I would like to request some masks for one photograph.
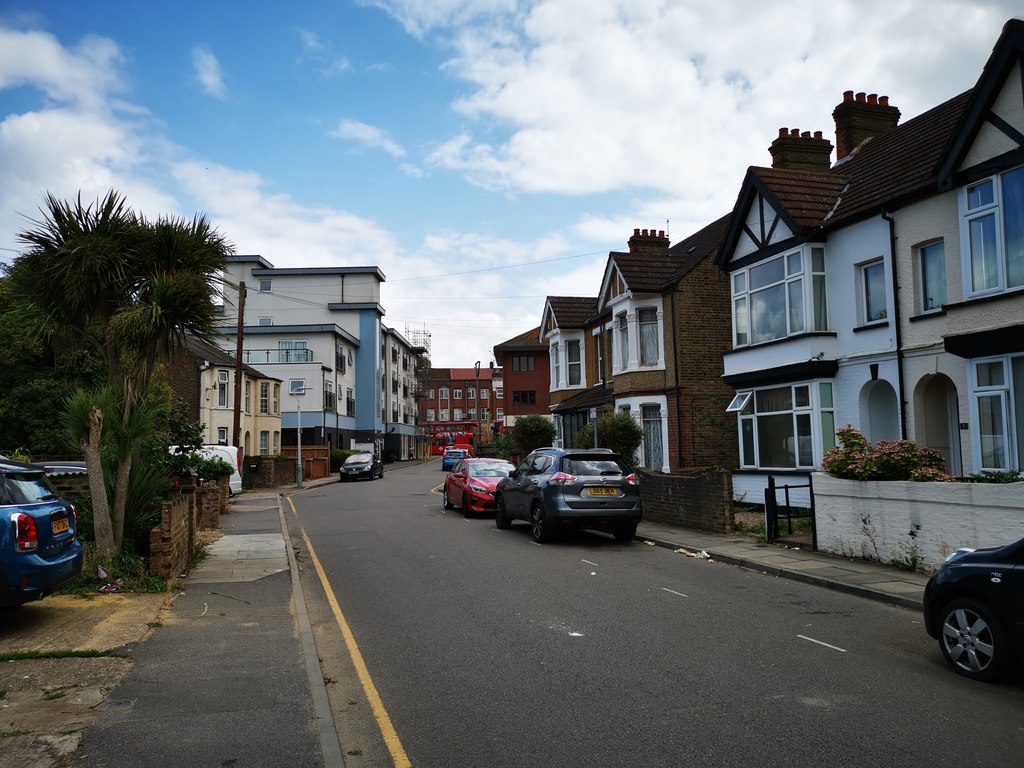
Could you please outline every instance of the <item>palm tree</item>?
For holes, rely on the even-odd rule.
[[[83,204],[80,194],[75,201],[63,201],[47,194],[42,219],[17,236],[28,248],[6,268],[12,305],[25,331],[59,348],[71,345],[92,347],[106,361],[110,392],[96,393],[84,434],[80,430],[80,443],[91,471],[99,462],[104,415],[114,402],[120,411],[114,421],[122,427],[111,437],[117,451],[113,506],[110,510],[102,482],[90,483],[98,548],[103,555],[111,555],[121,548],[129,476],[137,434],[125,425],[135,424],[158,364],[183,347],[186,334],[213,341],[217,317],[213,300],[220,295],[220,278],[233,247],[201,214],[190,220],[165,216],[151,222],[129,209],[123,196],[113,190],[93,203]]]

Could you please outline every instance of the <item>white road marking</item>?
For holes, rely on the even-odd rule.
[[[580,561],[582,562],[591,565],[595,567],[599,567],[597,563],[592,562],[584,559]]]
[[[661,588],[662,590],[681,597],[688,598],[688,596],[682,593],[666,588]]]
[[[844,653],[848,652],[847,650],[838,647],[803,635],[797,635],[798,638],[803,639],[810,642],[818,644],[836,651]]]

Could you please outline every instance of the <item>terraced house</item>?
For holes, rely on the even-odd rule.
[[[771,146],[772,166],[747,169],[718,260],[731,285],[732,348],[724,357],[725,381],[736,393],[728,408],[738,419],[740,469],[733,478],[736,497],[760,500],[768,474],[805,474],[820,466],[823,453],[834,444],[835,427],[852,423],[873,440],[907,438],[942,451],[952,474],[1021,468],[1024,442],[1024,81],[1021,70],[1024,22],[1008,21],[976,87],[900,125],[900,111],[883,96],[847,91],[834,110],[836,162],[831,161],[832,144],[819,133],[783,128]]]

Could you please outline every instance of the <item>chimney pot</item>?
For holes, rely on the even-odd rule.
[[[813,134],[813,138],[818,139],[822,139],[823,135],[822,131],[815,131]]]
[[[866,100],[866,93],[864,92],[858,92],[856,95],[856,101],[861,102],[865,102]]]
[[[882,106],[889,106],[889,97],[887,96],[880,96],[879,99],[879,104]]]
[[[800,134],[802,138],[810,138],[811,136],[811,132],[809,131],[804,131]]]
[[[878,98],[877,94],[868,94],[867,99],[868,103],[874,105],[878,103]]]
[[[665,237],[665,231],[663,230],[659,230],[658,233],[658,237]]]
[[[848,90],[843,92],[843,102],[854,101],[854,91]]]
[[[797,128],[792,128],[789,135],[792,137],[799,137],[801,131]]]
[[[634,231],[634,236],[639,236],[640,234],[640,230],[639,228],[635,228]]]
[[[780,128],[779,129],[779,137],[786,137],[788,134],[788,129],[784,127]]]

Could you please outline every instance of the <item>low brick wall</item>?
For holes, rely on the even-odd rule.
[[[69,499],[77,497],[89,497],[90,493],[90,488],[88,474],[84,473],[72,474],[49,475],[48,479],[62,498]]]
[[[269,456],[246,456],[243,460],[242,468],[243,486],[250,488],[271,488],[279,486],[296,484],[296,459],[282,460]]]
[[[699,468],[683,472],[667,474],[645,470],[637,470],[641,476],[640,486],[644,518],[648,522],[657,522],[719,533],[729,533],[735,528],[732,501],[731,472],[718,468]]]
[[[196,516],[198,529],[219,528],[219,519],[222,512],[222,506],[226,506],[226,500],[221,498],[226,496],[226,484],[223,489],[216,483],[209,483],[197,488],[195,494],[197,511]]]
[[[183,491],[181,495],[161,504],[161,521],[150,533],[150,555],[147,568],[152,575],[169,578],[183,572],[195,548],[197,524],[197,506],[194,493]]]

